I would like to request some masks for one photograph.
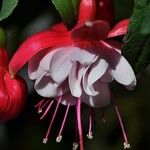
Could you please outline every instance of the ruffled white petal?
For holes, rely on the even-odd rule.
[[[80,64],[84,65],[88,65],[92,63],[94,62],[92,61],[95,61],[96,56],[97,58],[96,54],[92,53],[89,52],[83,49],[77,48],[78,47],[74,48],[71,56],[71,60],[74,62],[78,61]]]
[[[109,104],[111,99],[110,94],[109,87],[108,83],[98,81],[94,84],[94,88],[98,91],[99,91],[99,94],[95,96],[90,96],[85,93],[84,92],[81,98],[82,101],[88,105],[92,107],[103,107]]]
[[[131,83],[136,81],[136,78],[131,66],[130,65],[125,58],[118,53],[118,55],[116,55],[116,58],[119,58],[118,65],[117,63],[115,67],[111,69],[111,73],[115,80],[120,83],[124,85],[130,85]]]
[[[47,50],[40,52],[36,54],[36,55],[32,57],[33,58],[29,60],[28,65],[28,73],[29,77],[31,80],[35,80],[36,78],[37,71],[39,66],[39,64],[41,60],[44,56],[45,55]]]
[[[50,74],[53,80],[58,83],[62,83],[68,76],[70,72],[72,65],[73,65],[70,59],[70,56],[72,51],[72,47],[63,47],[65,48],[60,48],[60,50],[54,54],[54,55],[51,60],[50,69]]]
[[[52,79],[49,75],[44,74],[42,75],[36,80],[35,85],[35,89],[39,95],[43,96],[44,97],[55,97],[59,96],[63,94],[68,90],[68,87],[65,81],[62,85],[61,83],[61,86],[59,85],[53,80]]]
[[[88,95],[94,96],[98,94],[99,92],[94,90],[93,85],[96,81],[102,77],[102,76],[106,71],[108,67],[108,63],[103,59],[99,59],[88,68],[87,68],[83,78],[83,87],[85,91]]]
[[[77,62],[75,63],[74,63],[71,69],[71,71],[69,75],[69,85],[71,93],[74,97],[80,97],[82,93],[81,84],[81,80],[83,76],[85,69],[84,67]]]
[[[61,49],[55,49],[53,50],[46,55],[44,56],[46,57],[42,57],[44,58],[40,61],[36,76],[36,78],[38,78],[42,75],[41,74],[45,73],[46,74],[47,73],[48,74],[51,72],[49,70],[52,58],[56,52],[60,50]]]

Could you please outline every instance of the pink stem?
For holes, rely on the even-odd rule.
[[[42,110],[49,102],[48,99],[43,105],[38,108]]]
[[[41,101],[34,106],[35,108],[40,107],[45,100],[46,99],[41,99],[43,100],[39,100]]]
[[[115,110],[120,124],[122,131],[124,139],[126,144],[128,144],[128,140],[124,127],[121,116],[119,112],[118,108],[115,104]]]
[[[79,137],[80,143],[79,141],[80,145],[80,150],[84,150],[83,141],[82,128],[81,114],[81,102],[80,98],[78,98],[76,106],[76,111],[77,119],[78,127]]]
[[[46,116],[50,109],[54,101],[51,101],[48,106],[44,113],[40,118],[41,121],[45,116]]]
[[[62,123],[61,128],[57,137],[58,137],[58,140],[60,136],[60,141],[61,139],[62,133],[66,120],[69,110],[70,106],[70,103],[69,103],[66,110],[64,118]],[[59,139],[57,142],[60,142]]]
[[[45,137],[43,140],[43,143],[47,143],[49,134],[51,130],[51,128],[55,118],[59,105],[62,99],[62,97],[60,96],[55,109],[54,113],[52,117],[52,121],[51,119],[50,124]]]

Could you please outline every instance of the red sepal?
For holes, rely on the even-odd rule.
[[[127,33],[128,26],[130,21],[130,19],[126,19],[124,20],[123,20],[116,24],[114,28],[109,32],[108,38],[116,37],[119,36],[123,35]]]
[[[45,49],[50,48],[54,46],[56,46],[58,47],[62,45],[66,45],[72,42],[71,41],[69,34],[65,25],[61,23],[61,24],[56,25],[51,28],[51,30],[43,32],[38,33],[28,38],[19,48],[10,61],[9,66],[10,73],[11,73],[13,77],[18,71],[20,69],[36,54],[40,51]],[[51,48],[50,50],[52,50]]]
[[[77,25],[71,32],[72,39],[75,41],[94,41],[105,40],[107,37],[110,29],[109,25],[106,21],[100,20],[96,20],[98,21],[90,22],[89,22],[78,24]]]

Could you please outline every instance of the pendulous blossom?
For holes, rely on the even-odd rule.
[[[15,118],[15,117],[19,115],[23,108],[25,103],[25,99],[27,94],[27,89],[26,82],[18,75],[14,75],[16,76],[12,79],[10,74],[8,70],[8,55],[7,50],[3,44],[2,37],[5,34],[3,30],[0,27],[0,37],[1,35],[0,44],[0,121],[4,121]]]
[[[39,95],[45,98],[53,98],[52,102],[43,98],[35,107],[38,108],[38,112],[41,113],[45,109],[40,119],[42,119],[46,116],[54,102],[56,99],[57,103],[56,108],[50,122],[48,130],[42,143],[47,143],[50,132],[60,103],[67,106],[66,110],[60,131],[56,139],[57,142],[60,142],[62,138],[62,134],[64,126],[70,106],[75,105],[76,107],[76,111],[80,145],[80,150],[84,150],[82,129],[81,112],[81,104],[82,102],[86,104],[90,107],[96,107],[101,108],[109,104],[112,98],[109,88],[109,83],[115,80],[119,83],[126,86],[129,90],[134,89],[136,82],[136,77],[130,65],[120,52],[121,44],[113,38],[124,35],[127,31],[127,28],[129,21],[128,19],[122,21],[115,25],[113,29],[110,29],[109,21],[102,20],[100,19],[95,21],[96,15],[95,16],[96,8],[95,0],[81,0],[77,25],[69,31],[64,23],[57,24],[46,31],[38,33],[28,38],[19,48],[11,60],[9,65],[9,69],[13,77],[28,61],[28,72],[30,80],[35,80],[35,89]],[[123,132],[124,140],[124,148],[129,148],[130,147],[117,106],[114,106]],[[89,120],[89,130],[87,137],[91,139],[92,137],[92,116],[90,113]],[[77,147],[77,143],[74,143],[73,147]]]

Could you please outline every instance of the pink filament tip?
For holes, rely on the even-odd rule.
[[[60,96],[58,101],[53,115],[51,120],[50,121],[49,127],[47,131],[46,135],[43,141],[45,140],[46,138],[46,143],[48,141],[48,137],[50,133],[51,129],[53,123],[58,110],[60,102],[61,102],[62,98],[61,96]],[[43,142],[43,143],[44,143],[45,142]]]
[[[124,148],[127,149],[125,148],[130,148],[130,143],[129,145],[128,140],[125,130],[122,120],[122,119],[117,106],[115,106],[115,110],[117,115],[120,126],[122,130],[122,132],[124,139],[125,143],[124,141]]]
[[[56,142],[60,142],[62,139],[62,133],[66,120],[69,110],[70,106],[70,103],[69,103],[66,110],[64,118],[62,123],[61,128],[58,135],[56,139]]]
[[[54,101],[51,101],[48,106],[44,113],[43,114],[40,118],[41,121],[48,113]]]
[[[89,122],[89,130],[87,136],[89,139],[93,139],[92,125],[93,121],[92,116],[92,111],[90,107],[90,109]]]

